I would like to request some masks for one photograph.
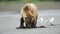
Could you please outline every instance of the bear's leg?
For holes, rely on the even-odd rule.
[[[32,29],[33,28],[36,28],[37,19],[34,19],[31,24]]]
[[[22,17],[20,20],[20,26],[18,27],[16,27],[16,29],[20,29],[20,28],[24,27],[24,23],[23,25],[24,21]]]
[[[19,20],[21,20],[20,23],[20,27],[24,27],[24,22],[23,17]]]
[[[34,20],[31,24],[31,27],[34,28],[36,27],[36,22]]]

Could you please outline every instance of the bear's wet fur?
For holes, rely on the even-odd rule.
[[[27,3],[26,6],[25,4],[21,10],[21,14],[20,18],[21,16],[20,21],[20,27],[19,27],[16,29],[21,28],[36,28],[37,20],[38,15],[37,10],[37,8],[35,4],[31,3]],[[27,26],[24,26],[24,22],[25,24]]]

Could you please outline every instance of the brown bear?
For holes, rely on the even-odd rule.
[[[28,3],[24,5],[21,10],[21,11],[20,15],[21,14],[20,18],[21,16],[20,21],[20,27],[24,27],[24,23],[25,23],[26,27],[31,27],[29,28],[34,27],[36,27],[38,14],[37,12],[37,8],[35,4],[31,3]]]

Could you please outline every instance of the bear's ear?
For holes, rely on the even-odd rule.
[[[29,10],[28,6],[26,6],[22,9],[25,11]]]

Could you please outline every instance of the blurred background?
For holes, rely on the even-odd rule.
[[[24,33],[29,34],[27,33],[32,34],[60,34],[60,0],[0,0],[0,34],[26,34]],[[47,28],[38,28],[34,29],[36,28],[28,29],[16,29],[16,26],[17,28],[20,24],[20,16],[21,8],[27,3],[32,3],[36,4],[36,5],[38,9],[38,17],[37,26],[40,27],[42,25],[46,27]],[[54,26],[51,26],[52,23]]]
[[[35,3],[38,7],[39,10],[52,9],[60,9],[60,0],[0,0],[0,11],[15,11],[20,12],[18,11],[22,9],[20,8],[22,8],[24,4],[29,3]]]

